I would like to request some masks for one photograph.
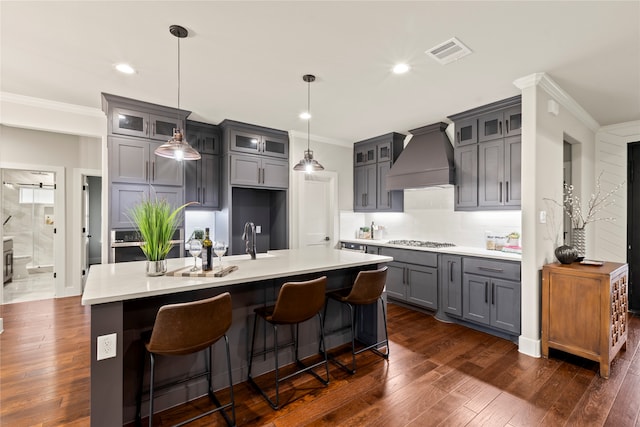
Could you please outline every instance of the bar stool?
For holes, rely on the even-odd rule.
[[[215,408],[175,425],[180,426],[219,411],[230,426],[235,425],[235,406],[229,347],[229,341],[226,333],[232,322],[232,307],[230,294],[226,292],[218,296],[198,301],[176,304],[164,305],[158,311],[152,331],[143,335],[144,346],[150,358],[149,419],[149,426],[153,426],[153,414],[154,392],[204,376],[207,376],[209,397],[217,407]],[[206,368],[205,372],[155,389],[154,381],[155,355],[176,356],[192,354],[204,350]],[[230,402],[222,406],[213,392],[211,374],[211,346],[223,337],[225,341],[228,375],[230,391]],[[137,407],[137,422],[141,424],[141,405],[145,360],[143,356]],[[232,417],[230,420],[225,410],[231,407]]]
[[[351,289],[345,289],[329,292],[327,295],[327,301],[324,310],[325,320],[328,305],[330,300],[334,300],[346,305],[349,309],[350,315],[351,345],[352,363],[350,368],[333,357],[329,356],[331,361],[349,373],[354,374],[356,370],[356,355],[369,350],[382,357],[388,361],[389,355],[389,346],[386,315],[382,295],[385,286],[388,266],[377,270],[365,271],[359,272]],[[355,331],[357,328],[356,308],[371,304],[379,302],[383,317],[385,339],[371,344],[360,343],[366,346],[356,351],[356,340]],[[383,353],[377,348],[383,345],[386,346],[386,353]],[[334,330],[326,333],[326,335],[337,332],[339,330]]]
[[[327,278],[324,276],[317,279],[301,282],[287,282],[281,288],[275,306],[261,307],[254,310],[255,314],[251,350],[249,357],[248,380],[267,401],[274,410],[281,407],[280,403],[279,384],[292,377],[302,373],[307,372],[315,377],[325,386],[329,383],[329,372],[328,361],[325,352],[323,360],[309,366],[302,363],[298,355],[299,333],[299,324],[317,316],[319,320],[319,326],[321,338],[321,343],[324,339],[322,317],[321,310],[325,303],[325,294]],[[275,402],[268,396],[264,390],[257,385],[252,376],[252,369],[253,359],[257,356],[264,355],[272,351],[274,352],[275,364]],[[274,347],[255,353],[257,318],[263,319],[266,324],[272,325],[274,333]],[[278,359],[279,349],[294,345],[295,361],[300,369],[282,378],[279,377],[279,364]],[[295,334],[292,330],[292,342],[281,345],[278,341],[278,325],[288,325],[295,326]],[[323,364],[325,365],[326,375],[326,381],[312,370]]]

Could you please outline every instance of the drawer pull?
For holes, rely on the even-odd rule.
[[[486,271],[499,273],[503,273],[504,271],[504,270],[500,268],[496,268],[480,266],[477,268],[480,270]]]

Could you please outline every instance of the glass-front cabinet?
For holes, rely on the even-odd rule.
[[[288,158],[288,140],[275,135],[261,134],[235,129],[231,129],[231,136],[230,142],[232,151],[237,151],[250,153],[267,155],[275,157]]]
[[[176,117],[174,118],[141,112],[129,109],[121,108],[113,108],[112,121],[112,132],[116,134],[161,140],[169,140],[173,135],[173,129],[184,129],[183,121]]]

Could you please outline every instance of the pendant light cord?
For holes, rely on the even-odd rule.
[[[310,122],[311,118],[310,105],[310,86],[311,82],[310,80],[306,83],[308,83],[308,106],[307,111],[309,115],[309,119],[307,121],[308,140],[308,144],[307,151],[311,150],[310,149]]]
[[[180,108],[180,82],[181,78],[180,73],[180,37],[178,37],[177,53],[178,57],[177,66],[177,74],[178,82],[177,86],[178,90],[177,95],[177,106],[179,110]]]

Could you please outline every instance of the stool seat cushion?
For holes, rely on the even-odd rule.
[[[312,318],[321,310],[325,302],[325,295],[327,278],[324,276],[317,279],[303,282],[287,282],[281,288],[275,306],[261,307],[254,310],[256,314],[262,317],[267,321],[274,324],[294,324],[303,322]]]

